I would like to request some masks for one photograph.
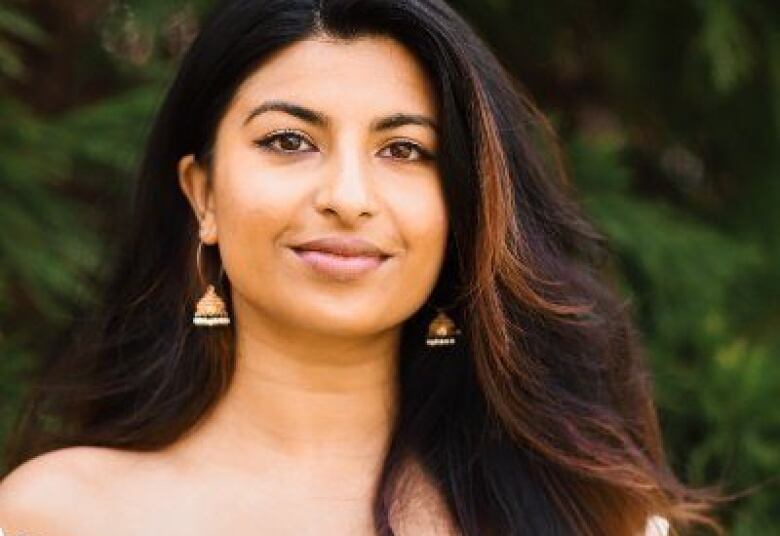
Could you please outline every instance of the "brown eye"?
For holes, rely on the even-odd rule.
[[[390,145],[386,148],[391,154],[391,158],[396,159],[413,161],[422,160],[427,160],[432,158],[432,154],[424,149],[416,143],[408,142],[398,142]]]
[[[282,150],[289,151],[294,151],[300,148],[302,140],[300,137],[293,135],[289,134],[285,134],[278,137],[279,142],[279,146]]]
[[[405,159],[409,157],[409,155],[413,154],[416,149],[409,144],[400,144],[393,146],[396,150],[394,154],[397,157]]]
[[[269,136],[257,142],[257,145],[263,148],[284,153],[309,152],[309,149],[301,150],[301,148],[304,144],[313,145],[302,136],[294,132],[281,132]]]

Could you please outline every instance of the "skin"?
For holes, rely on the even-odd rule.
[[[213,170],[207,170],[187,154],[178,164],[180,186],[200,223],[200,240],[218,248],[231,287],[237,343],[237,372],[229,391],[206,421],[164,451],[146,454],[82,446],[49,453],[21,466],[0,487],[0,527],[49,534],[141,534],[246,533],[273,534],[372,534],[370,501],[396,409],[398,351],[402,323],[423,305],[434,287],[443,260],[449,224],[436,160],[428,160],[408,141],[435,155],[437,148],[436,130],[426,125],[406,124],[379,131],[371,129],[377,119],[401,112],[436,119],[436,97],[420,64],[402,45],[387,37],[364,37],[346,42],[320,37],[296,43],[272,56],[242,84],[218,127]],[[301,241],[332,234],[366,238],[393,255],[378,269],[351,282],[323,277],[308,270],[288,247]],[[410,507],[393,517],[397,534],[448,534],[440,499],[413,461],[409,470]],[[268,111],[246,120],[253,110],[269,100],[285,100],[328,116],[326,125],[315,125],[282,111]],[[292,129],[299,135],[257,144],[280,129]],[[89,522],[85,521],[84,503],[95,505]]]

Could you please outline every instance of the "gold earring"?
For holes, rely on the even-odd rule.
[[[462,333],[456,326],[450,317],[445,314],[441,308],[437,307],[438,313],[429,325],[426,341],[427,346],[450,346],[456,344],[456,337]]]
[[[196,305],[196,309],[192,320],[194,325],[205,327],[221,326],[230,324],[230,320],[225,302],[217,293],[213,284],[208,284],[205,292]],[[202,285],[205,281],[201,268],[201,255],[203,243],[199,242],[196,257],[197,270]],[[220,266],[220,274],[217,280],[221,279],[224,270]]]

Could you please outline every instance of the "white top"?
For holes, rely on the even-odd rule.
[[[644,536],[668,536],[670,524],[666,518],[657,515],[653,515],[648,518],[645,528]]]

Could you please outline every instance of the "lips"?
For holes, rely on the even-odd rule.
[[[365,275],[377,269],[391,256],[371,242],[357,238],[324,237],[302,243],[291,248],[299,259],[309,268],[321,276],[342,281],[349,281]]]
[[[371,242],[357,237],[343,237],[332,236],[328,237],[323,237],[297,244],[292,248],[301,251],[317,251],[345,257],[389,257],[387,253]]]

